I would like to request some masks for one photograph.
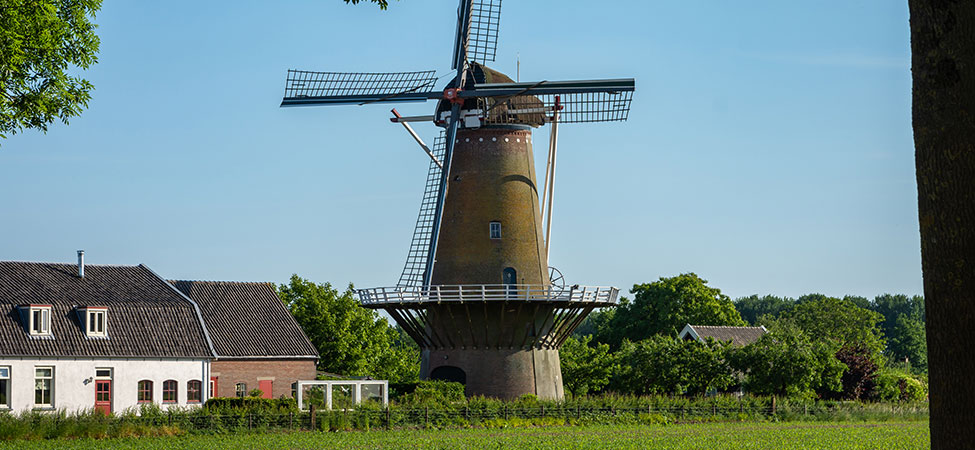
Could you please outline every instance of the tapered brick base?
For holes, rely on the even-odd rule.
[[[533,394],[542,399],[562,400],[564,395],[558,349],[537,349],[469,350],[424,350],[421,366],[421,378],[425,379],[449,377],[460,372],[452,368],[461,369],[466,379],[466,388],[465,392],[467,396],[480,395],[511,400],[525,394]]]

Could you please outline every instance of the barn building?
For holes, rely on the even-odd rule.
[[[203,319],[210,333],[216,357],[211,363],[210,384],[217,397],[244,396],[253,389],[260,389],[264,398],[291,397],[297,380],[314,380],[316,376],[316,363],[319,356],[315,348],[277,295],[272,283],[194,281],[170,281],[174,286],[199,305]]]

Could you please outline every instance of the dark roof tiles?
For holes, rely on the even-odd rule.
[[[736,346],[744,346],[752,343],[758,340],[763,335],[767,333],[764,327],[717,326],[692,325],[688,324],[700,338],[704,339],[709,337],[721,341],[729,341]]]
[[[194,306],[163,280],[144,266],[85,265],[85,278],[77,277],[77,265],[65,264],[0,261],[0,356],[67,357],[124,357],[213,358],[212,354]],[[51,338],[31,337],[18,307],[30,304],[47,304],[52,306]],[[107,338],[87,337],[81,325],[77,308],[85,306],[107,306]]]
[[[318,358],[318,353],[280,299],[272,283],[195,281],[170,281],[174,286],[198,304],[211,337],[218,358],[251,357],[301,357]]]

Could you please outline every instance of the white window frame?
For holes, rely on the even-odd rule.
[[[11,379],[10,374],[11,366],[0,366],[0,381],[5,381],[5,386],[0,387],[3,391],[2,393],[6,399],[6,403],[0,403],[0,409],[4,409],[9,410],[11,407]]]
[[[501,222],[497,221],[489,222],[489,235],[490,239],[501,239],[502,236],[501,231]]]
[[[29,330],[31,336],[51,336],[51,330],[52,306],[48,305],[30,305],[28,317],[29,319]],[[39,320],[35,320],[35,314],[38,316]]]
[[[34,380],[35,378],[34,393],[34,408],[40,408],[49,409],[54,407],[55,401],[55,367],[51,366],[35,366],[35,373]],[[37,394],[39,382],[43,380],[48,380],[49,402],[47,403],[37,403]],[[50,375],[46,376],[41,376],[38,372],[41,370],[50,370]]]
[[[85,326],[87,336],[92,337],[103,337],[107,336],[107,308],[94,308],[90,307],[86,308],[85,317],[86,317]]]
[[[235,383],[235,397],[240,398],[246,398],[248,395],[247,387],[247,383],[243,382]]]

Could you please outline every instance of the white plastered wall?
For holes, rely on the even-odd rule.
[[[10,408],[15,412],[36,409],[34,403],[35,367],[54,367],[53,409],[72,411],[94,408],[95,399],[95,380],[96,369],[112,368],[112,411],[118,413],[128,408],[138,407],[137,396],[138,381],[150,379],[153,383],[153,402],[165,409],[174,406],[184,407],[203,404],[187,402],[187,383],[191,380],[201,380],[201,399],[204,403],[208,397],[209,360],[120,358],[116,359],[49,359],[27,358],[0,358],[0,366],[10,367]],[[178,381],[176,403],[162,403],[163,383],[166,379]]]

